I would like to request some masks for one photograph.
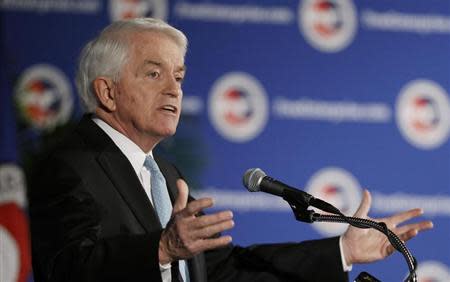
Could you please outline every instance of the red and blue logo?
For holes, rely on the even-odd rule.
[[[73,99],[70,84],[65,75],[58,69],[53,66],[41,64],[32,66],[23,72],[16,87],[15,100],[18,107],[20,117],[26,124],[38,129],[51,129],[58,125],[65,123],[70,117],[73,106]]]
[[[235,142],[246,142],[252,140],[261,133],[264,128],[268,118],[268,107],[267,96],[263,87],[257,79],[247,73],[239,72],[231,72],[220,77],[214,84],[210,93],[209,104],[209,115],[212,125],[221,136],[230,141]]]
[[[415,107],[415,112],[418,114],[413,118],[412,123],[413,127],[415,127],[418,132],[423,132],[425,135],[428,131],[432,130],[438,126],[441,118],[440,115],[439,108],[435,100],[425,95],[417,97],[411,102],[413,103],[412,107]]]
[[[109,0],[109,12],[111,20],[114,21],[123,20],[140,17],[151,17],[160,19],[166,21],[168,12],[168,4],[167,0]]]
[[[330,183],[330,184],[324,186],[323,189],[322,194],[323,200],[328,201],[333,201],[335,206],[339,206],[339,209],[342,213],[347,214],[351,211],[351,207],[350,203],[346,200],[346,193],[345,188],[336,184],[334,184]]]
[[[227,91],[224,95],[224,100],[227,105],[227,111],[224,112],[224,118],[228,123],[236,125],[244,124],[250,120],[254,113],[253,105],[252,104],[248,93],[240,89],[232,88]]]
[[[357,25],[356,10],[351,0],[303,0],[299,6],[299,27],[308,43],[318,50],[325,52],[337,52],[347,47],[352,41],[356,33]]]
[[[405,85],[401,91],[397,100],[396,111],[396,115],[397,123],[401,133],[409,143],[421,149],[434,149],[447,142],[450,131],[450,104],[448,95],[444,89],[439,85],[431,80],[420,79],[412,81]]]
[[[354,214],[358,208],[361,197],[361,190],[360,185],[356,178],[349,172],[339,167],[326,167],[318,171],[311,177],[306,186],[306,190],[315,197],[330,203],[337,208],[344,214],[350,216]],[[347,226],[345,224],[325,223],[316,223],[312,225],[320,234],[326,236],[334,236],[342,234],[346,230]]]
[[[313,9],[319,16],[317,21],[313,25],[315,31],[325,37],[329,37],[335,35],[339,30],[343,28],[344,24],[344,20],[342,10],[340,6],[336,3],[332,1],[319,1],[313,4]],[[332,20],[326,20],[330,18]]]

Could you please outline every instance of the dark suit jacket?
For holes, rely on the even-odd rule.
[[[65,139],[39,166],[36,174],[31,178],[29,194],[33,255],[33,264],[36,281],[161,281],[158,257],[158,247],[162,230],[155,212],[130,163],[113,142],[89,117],[85,116],[74,132]],[[227,247],[199,254],[188,261],[192,281],[347,281],[347,275],[342,269],[337,238],[298,243],[258,245],[245,248],[231,245]],[[162,159],[155,158],[165,177],[172,200],[176,198],[176,180],[182,176],[175,167]]]

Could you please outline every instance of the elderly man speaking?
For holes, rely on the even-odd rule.
[[[184,60],[188,41],[182,32],[159,20],[146,17],[112,23],[85,47],[81,55],[77,83],[87,113],[72,132],[44,159],[31,183],[30,196],[30,207],[34,272],[36,281],[304,281],[346,281],[352,264],[381,260],[394,250],[382,233],[350,227],[341,237],[295,243],[256,245],[244,248],[231,243],[232,238],[220,234],[236,225],[230,210],[205,215],[203,210],[214,205],[212,198],[193,199],[189,194],[188,187],[177,168],[163,159],[153,155],[152,151],[159,142],[175,133],[180,118],[182,95],[182,84],[186,71]],[[421,231],[432,227],[432,222],[426,221],[398,226],[403,222],[421,214],[421,210],[415,209],[381,219],[403,240],[408,240]],[[366,191],[355,216],[366,217],[370,206],[370,194]]]

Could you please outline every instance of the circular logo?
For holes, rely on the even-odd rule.
[[[438,147],[448,140],[450,129],[450,104],[447,92],[441,86],[434,82],[429,80],[414,80],[405,85],[400,92],[396,105],[396,120],[401,133],[409,143],[421,149],[433,149]]]
[[[20,266],[20,259],[19,250],[15,240],[11,234],[0,224],[0,250],[2,250],[0,253],[0,269],[3,269],[0,273],[0,281],[18,281]]]
[[[16,88],[15,99],[17,103],[21,119],[31,126],[38,129],[51,129],[58,125],[65,123],[69,119],[73,106],[73,98],[69,81],[62,71],[50,65],[44,64],[39,64],[30,67],[24,71],[20,78]]]
[[[114,21],[122,20],[140,17],[151,17],[160,19],[166,21],[168,16],[168,5],[167,0],[109,0],[109,12],[111,20]]]
[[[308,192],[317,198],[319,198],[331,204],[340,210],[344,215],[353,215],[356,211],[359,205],[361,198],[361,189],[359,184],[355,177],[347,171],[343,169],[335,167],[328,167],[320,170],[313,175],[308,182],[306,188]],[[346,224],[334,223],[314,223],[312,226],[320,233],[325,236],[334,236],[342,234],[346,230],[347,226]]]
[[[245,142],[254,138],[263,130],[268,118],[268,104],[265,91],[262,85],[253,77],[248,74],[240,72],[233,72],[220,77],[214,84],[210,93],[209,104],[209,116],[214,127],[222,136],[230,141],[237,142]]]
[[[437,261],[427,261],[419,263],[416,273],[417,273],[418,281],[423,282],[446,282],[450,281],[450,273],[448,267],[442,263]]]
[[[299,26],[307,42],[315,48],[324,52],[337,52],[347,47],[352,41],[356,33],[357,23],[356,10],[351,0],[303,0],[299,6]]]

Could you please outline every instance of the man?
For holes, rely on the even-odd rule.
[[[161,140],[174,134],[180,117],[182,93],[181,85],[186,72],[184,63],[187,41],[183,33],[161,21],[147,18],[113,23],[85,47],[81,56],[77,84],[88,113],[83,118],[78,126],[44,162],[31,184],[30,207],[35,281],[305,281],[346,281],[347,277],[346,269],[354,263],[369,262],[384,258],[394,250],[379,231],[349,229],[342,237],[298,243],[263,245],[244,248],[231,245],[231,237],[219,235],[234,226],[231,210],[206,215],[201,212],[214,204],[210,197],[196,200],[189,197],[187,186],[178,170],[167,162],[154,156],[152,151]],[[404,240],[408,240],[419,232],[432,226],[428,221],[396,227],[401,223],[419,215],[422,211],[415,209],[382,220]],[[370,194],[366,191],[356,216],[366,217],[370,206]]]

